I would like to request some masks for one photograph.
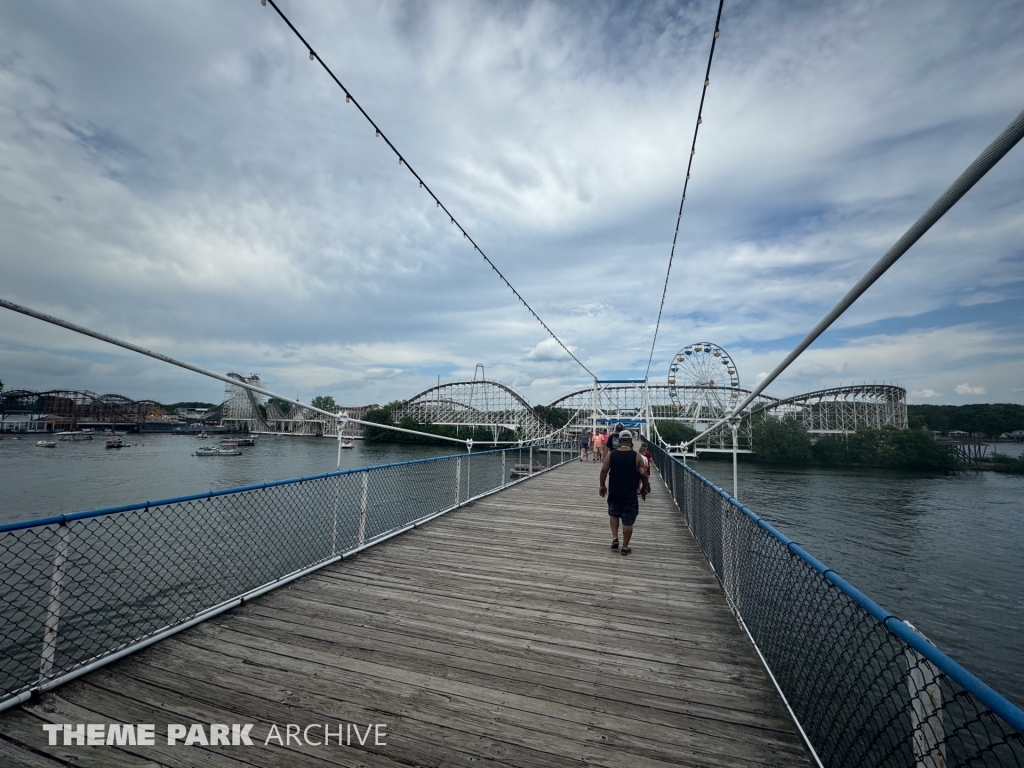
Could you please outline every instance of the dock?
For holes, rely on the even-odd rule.
[[[231,610],[0,714],[0,764],[7,766],[232,766],[359,766],[389,768],[404,766],[598,766],[642,768],[661,766],[806,766],[811,764],[789,715],[659,477],[640,511],[629,557],[611,550],[606,505],[597,493],[597,463],[573,462],[475,502]],[[154,746],[80,746],[48,745],[44,723],[154,723],[157,735]],[[314,745],[263,743],[273,722],[284,738],[287,725],[383,725],[384,744]],[[252,746],[166,745],[168,724],[252,724]],[[315,726],[309,735],[322,740],[322,729]]]

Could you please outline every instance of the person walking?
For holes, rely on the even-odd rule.
[[[611,549],[619,549],[619,525],[621,521],[623,536],[621,550],[623,556],[631,553],[630,543],[633,526],[639,511],[638,493],[645,484],[646,478],[644,460],[632,448],[632,433],[628,430],[622,430],[618,435],[619,446],[616,450],[607,450],[600,474],[599,496],[608,498],[609,522],[613,537]],[[610,474],[610,482],[606,484]]]
[[[603,430],[598,430],[597,434],[595,434],[593,439],[594,455],[593,461],[598,461],[603,460],[603,456],[605,443],[605,435],[603,434]]]
[[[585,461],[589,454],[591,435],[589,429],[584,428],[579,437],[580,455],[580,462]]]

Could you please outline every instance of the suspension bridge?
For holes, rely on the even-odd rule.
[[[863,425],[906,427],[905,391],[894,385],[840,387],[779,399],[764,390],[1024,136],[1022,112],[771,373],[746,390],[733,357],[711,342],[689,344],[672,357],[664,384],[649,379],[675,248],[673,243],[646,374],[636,380],[601,380],[542,320],[273,1],[265,0],[455,227],[591,382],[550,403],[567,417],[555,428],[508,385],[484,380],[443,383],[411,396],[397,411],[400,419],[490,432],[491,450],[460,436],[439,437],[460,446],[452,456],[305,477],[0,525],[0,757],[8,765],[553,766],[945,766],[1024,765],[1024,712],[741,503],[684,463],[693,452],[751,450],[745,427],[753,413],[796,417],[818,435],[845,432]],[[655,466],[635,555],[625,558],[608,549],[594,466],[576,460],[578,431],[614,421],[635,424],[652,443]],[[365,426],[419,433],[414,428],[368,422],[350,411],[334,413],[274,393],[253,376],[221,374],[1,298],[1,307],[225,383],[223,419],[261,428],[338,436]],[[658,423],[684,420],[700,434],[674,447],[659,440]],[[702,95],[702,110],[723,10],[719,4]]]

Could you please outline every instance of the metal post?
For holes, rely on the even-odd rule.
[[[532,475],[533,473],[533,446],[531,443],[529,450],[529,474]]]
[[[507,451],[502,449],[501,454],[501,487],[504,488],[506,484],[506,457]]]
[[[737,433],[739,424],[738,419],[734,418],[729,420],[732,433],[732,454],[733,476],[733,498],[738,500],[738,474],[737,461],[738,439]]]
[[[340,501],[341,476],[336,477],[336,494],[333,512],[332,535],[332,556],[337,555],[337,529]],[[340,472],[342,444],[342,434],[343,430],[340,419],[336,421],[336,427],[338,435],[337,462],[337,470]]]
[[[68,542],[70,531],[68,526],[62,522],[57,531],[57,540],[49,591],[48,596],[47,614],[44,626],[43,641],[40,669],[40,677],[44,679],[49,678],[52,674],[58,639],[58,627],[62,605],[63,582],[66,570]]]
[[[365,534],[366,518],[368,503],[368,487],[369,471],[364,471],[362,477],[362,487],[360,511],[359,532],[358,545],[363,546],[365,539]]]
[[[908,668],[907,681],[909,698],[914,768],[947,768],[943,714],[942,694],[939,681],[941,673],[932,663],[912,648],[907,647],[904,653]],[[913,629],[917,630],[908,622],[904,622]]]
[[[460,505],[461,491],[461,456],[459,456],[456,461],[455,494],[455,506]]]

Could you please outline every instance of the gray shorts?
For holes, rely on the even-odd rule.
[[[638,501],[634,496],[633,500],[616,498],[616,499],[609,498],[608,503],[609,517],[618,517],[624,526],[631,526],[634,524],[639,511],[639,506]]]

